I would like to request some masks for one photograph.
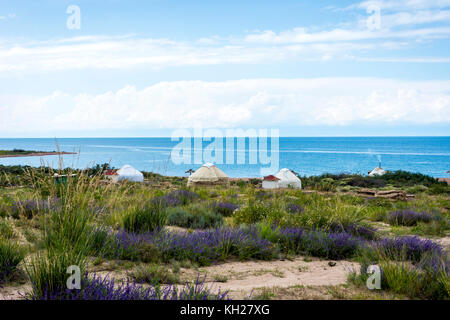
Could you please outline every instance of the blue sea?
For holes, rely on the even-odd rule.
[[[302,175],[318,175],[324,173],[355,173],[366,174],[380,163],[385,170],[404,170],[426,174],[436,177],[450,177],[447,172],[450,168],[450,137],[322,137],[318,138],[308,137],[280,137],[279,142],[279,169],[288,168]],[[125,164],[129,164],[140,170],[149,171],[172,176],[186,176],[185,170],[198,168],[200,164],[177,164],[172,161],[171,152],[180,141],[173,141],[169,138],[62,138],[57,140],[61,151],[77,152],[77,155],[63,155],[65,167],[85,168],[97,164],[108,163],[112,166],[118,168]],[[22,149],[44,151],[53,151],[57,149],[55,139],[47,138],[19,138],[17,139],[0,139],[0,150]],[[247,161],[243,164],[216,164],[231,177],[261,177],[262,164],[250,164],[248,158],[249,148],[248,143],[244,151]],[[39,166],[43,164],[58,168],[58,155],[41,157],[0,158],[0,165],[24,165]],[[204,148],[212,142],[204,142]]]

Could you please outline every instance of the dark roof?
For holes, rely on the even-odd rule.
[[[280,179],[272,175],[271,175],[264,177],[264,179],[262,180],[267,181],[276,181],[280,180]]]
[[[117,174],[116,170],[106,170],[104,174],[105,175],[117,175]]]

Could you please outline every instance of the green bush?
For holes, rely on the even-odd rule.
[[[223,224],[223,217],[219,214],[212,211],[195,209],[194,212],[191,212],[187,209],[183,207],[175,207],[167,210],[167,221],[168,225],[178,226],[184,228],[201,229],[212,228],[217,227]]]
[[[151,264],[149,265],[139,265],[134,271],[130,273],[131,278],[138,283],[148,283],[156,286],[162,284],[173,284],[180,283],[179,277],[177,275],[170,271],[164,266],[159,265],[155,264]]]
[[[233,221],[236,225],[247,224],[252,224],[260,222],[267,222],[271,224],[278,224],[282,225],[287,223],[287,213],[282,206],[278,201],[270,203],[266,203],[258,200],[250,199],[247,204],[248,205],[242,207],[235,211],[233,215]]]
[[[32,294],[39,297],[45,297],[47,293],[56,291],[57,289],[66,288],[67,282],[69,275],[67,272],[69,266],[79,266],[81,275],[85,274],[87,261],[84,254],[75,250],[61,250],[58,248],[49,248],[49,249],[39,252],[32,259],[30,264],[25,267],[26,272],[31,282]]]
[[[53,292],[58,289],[66,288],[68,276],[67,270],[69,266],[76,266],[80,268],[80,273],[85,275],[88,255],[95,252],[92,246],[93,232],[94,230],[91,224],[92,215],[85,209],[72,207],[72,202],[67,201],[61,207],[46,214],[42,221],[43,237],[42,242],[44,250],[39,251],[31,260],[31,262],[24,268],[31,282],[32,294],[38,297],[44,297],[49,292]]]
[[[450,194],[450,186],[448,186],[444,181],[443,183],[435,184],[429,187],[427,191],[430,194],[438,195],[439,194]]]
[[[11,221],[5,220],[7,219],[0,218],[0,239],[11,239],[15,237],[15,233],[13,227],[10,222]]]
[[[396,293],[408,295],[410,298],[433,299],[446,299],[450,297],[450,292],[449,277],[446,272],[444,263],[438,269],[426,268],[421,269],[414,267],[409,264],[404,262],[400,263],[389,261],[383,261],[380,265],[383,271],[383,275],[388,289]]]
[[[141,233],[146,232],[151,232],[157,229],[159,229],[165,226],[167,219],[167,215],[165,210],[161,204],[157,202],[149,202],[142,206],[138,206],[130,210],[123,220],[123,227],[126,231],[131,232]]]
[[[331,178],[325,178],[321,180],[314,186],[314,189],[327,192],[334,191],[336,190],[336,185],[335,181]]]
[[[398,171],[388,172],[378,178],[384,181],[388,184],[398,187],[402,187],[420,185],[424,186],[429,187],[437,183],[437,179],[423,174],[410,172],[399,170]]]

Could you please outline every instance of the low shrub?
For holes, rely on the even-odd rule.
[[[15,237],[15,234],[14,229],[10,221],[6,220],[7,219],[0,218],[0,239],[11,239]]]
[[[438,216],[435,216],[433,220],[431,222],[427,223],[423,223],[419,222],[417,226],[413,227],[413,232],[416,233],[424,235],[441,236],[445,236],[450,228],[450,222],[447,218]]]
[[[291,202],[286,205],[286,210],[287,212],[292,214],[296,214],[304,212],[304,209],[301,205]]]
[[[437,179],[423,174],[418,173],[414,173],[400,170],[396,171],[389,171],[383,175],[378,178],[387,183],[398,187],[421,185],[428,187],[437,184]]]
[[[273,193],[264,191],[265,190],[258,190],[254,195],[257,200],[264,200],[271,199],[273,197]]]
[[[86,265],[87,261],[84,254],[68,248],[67,250],[61,250],[53,248],[50,248],[42,252],[38,252],[31,260],[30,264],[25,267],[25,270],[30,280],[32,289],[30,294],[41,297],[43,297],[62,287],[66,288],[66,283],[69,275],[68,275],[67,271],[70,266],[78,266],[82,275],[86,270]]]
[[[232,215],[235,210],[239,208],[239,206],[232,203],[226,202],[221,202],[213,204],[213,210],[217,213],[223,216],[228,217]]]
[[[143,205],[132,208],[128,214],[124,216],[123,223],[123,227],[126,231],[131,232],[136,232],[140,233],[147,232],[151,232],[157,229],[161,228],[166,224],[167,218],[167,214],[163,207],[162,202],[157,201],[153,201],[147,203]]]
[[[365,225],[356,223],[350,223],[342,224],[334,222],[332,222],[328,228],[328,231],[335,233],[341,232],[345,232],[357,237],[361,237],[368,240],[374,240],[378,237],[376,229],[370,226]]]
[[[196,213],[190,213],[187,209],[180,207],[176,207],[174,208],[170,208],[167,212],[167,223],[170,225],[182,227],[187,228],[198,229],[202,229],[218,227],[223,224],[223,219],[221,215],[212,211],[203,211]]]
[[[122,230],[114,234],[110,234],[111,238],[106,241],[105,249],[103,252],[104,257],[111,259],[118,259],[123,260],[138,261],[146,263],[159,261],[160,257],[160,251],[151,243],[147,239],[148,237],[141,234],[128,233]]]
[[[418,222],[425,222],[425,223],[429,222],[434,218],[431,214],[424,212],[417,212],[408,209],[406,210],[395,211],[388,214],[387,220],[389,224],[394,225],[412,226],[417,225]]]
[[[30,300],[224,300],[228,299],[228,291],[222,292],[220,290],[216,293],[206,286],[205,279],[201,280],[198,276],[196,281],[187,283],[180,287],[174,285],[170,285],[162,287],[158,285],[151,285],[148,287],[144,287],[133,282],[128,282],[118,285],[116,284],[114,279],[107,276],[103,277],[94,274],[91,278],[85,277],[82,281],[82,285],[80,290],[71,290],[61,287],[54,289],[47,288],[42,294],[29,294],[26,298]]]
[[[170,271],[165,267],[160,265],[154,264],[148,265],[140,265],[132,272],[128,275],[137,283],[148,283],[153,285],[166,284],[175,284],[180,282],[180,281],[177,275]]]
[[[233,213],[233,221],[235,225],[247,224],[249,225],[254,224],[260,222],[267,222],[270,224],[286,224],[287,218],[287,213],[281,203],[277,201],[270,203],[270,204],[255,200],[249,200],[246,206],[241,207]]]
[[[381,188],[386,186],[386,182],[384,181],[380,178],[376,178],[359,176],[355,176],[347,182],[348,185],[356,187],[367,188]]]
[[[448,264],[442,258],[438,258],[428,255],[422,259],[423,263],[417,266],[413,266],[404,262],[398,263],[387,260],[380,263],[385,281],[387,289],[391,290],[396,293],[405,294],[411,298],[430,299],[448,299],[450,296],[450,286]],[[426,261],[432,261],[431,263]]]
[[[333,178],[331,178],[327,177],[329,178],[324,178],[318,182],[314,185],[314,189],[321,191],[328,192],[337,190],[336,189],[336,184]]]
[[[427,192],[430,194],[436,195],[447,194],[447,195],[450,194],[450,186],[445,182],[441,183],[438,183],[434,184],[428,188]]]
[[[337,233],[328,233],[318,230],[307,230],[299,228],[284,228],[279,230],[279,242],[281,249],[285,252],[296,254],[304,254],[312,256],[338,260],[348,258],[354,256],[363,240],[345,232]]]
[[[381,254],[391,260],[410,260],[413,262],[419,262],[425,254],[435,254],[439,256],[443,256],[443,250],[441,246],[431,240],[425,239],[421,239],[416,236],[403,236],[405,237],[388,238],[384,238],[373,243],[373,247]]]
[[[50,200],[38,200],[40,201],[32,200],[23,200],[16,201],[10,206],[9,210],[10,216],[17,219],[22,216],[30,219],[39,213],[44,211],[48,211],[55,210],[59,203],[57,198]]]
[[[224,260],[230,256],[234,256],[242,260],[252,258],[266,260],[273,258],[276,254],[276,250],[270,242],[260,238],[257,230],[253,228],[247,230],[236,228],[217,228],[213,230],[188,232],[184,233],[172,232],[161,230],[139,235],[122,232],[118,232],[117,237],[119,247],[130,248],[130,247],[137,248],[144,244],[153,246],[161,256],[164,261],[169,262],[171,259],[181,261],[190,260],[203,265],[209,264],[213,261]]]
[[[185,190],[176,190],[167,194],[157,197],[152,200],[152,202],[162,206],[165,207],[173,207],[177,206],[186,205],[199,198],[200,196],[196,193],[191,191]]]

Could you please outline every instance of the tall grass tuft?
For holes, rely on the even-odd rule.
[[[143,205],[132,208],[124,218],[123,221],[123,227],[126,231],[138,233],[151,232],[155,230],[160,229],[165,226],[167,219],[167,214],[165,209],[160,201],[151,201],[153,202],[148,202]]]
[[[17,269],[19,264],[23,261],[26,253],[24,249],[17,244],[7,240],[0,238],[0,284],[4,282],[9,280],[13,275]]]

